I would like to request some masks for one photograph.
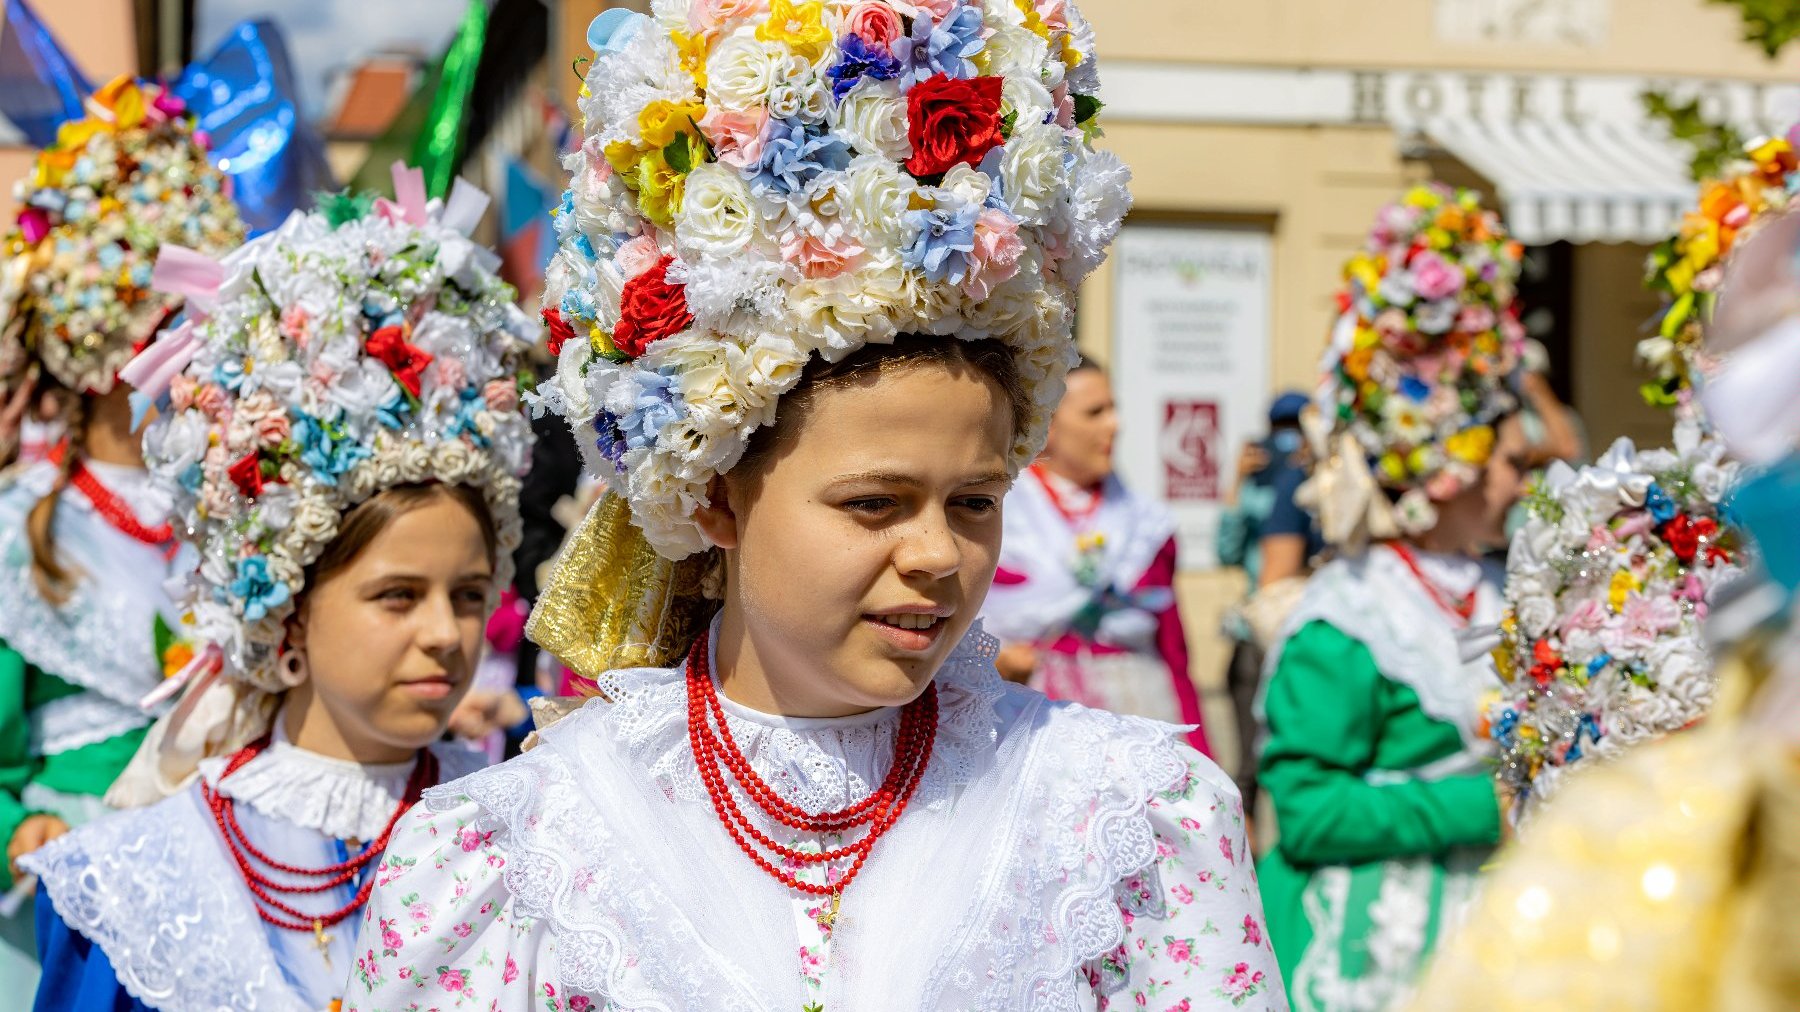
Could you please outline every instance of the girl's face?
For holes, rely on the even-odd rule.
[[[821,387],[754,476],[727,475],[725,505],[705,508],[696,517],[713,542],[726,550],[727,591],[718,646],[720,672],[729,695],[748,706],[795,716],[840,716],[908,702],[919,694],[975,619],[995,572],[1001,541],[1001,502],[1010,482],[1007,451],[1013,436],[1011,411],[1000,388],[982,373],[961,364],[920,363]]]
[[[493,572],[480,524],[466,507],[442,495],[393,518],[350,563],[307,591],[288,644],[304,651],[310,677],[289,693],[284,705],[286,728],[294,744],[328,755],[369,763],[402,761],[440,737],[453,710],[469,686],[481,649]]]
[[[1097,485],[1113,472],[1113,446],[1118,427],[1116,407],[1107,376],[1099,369],[1085,368],[1069,373],[1065,394],[1053,416],[1048,439],[1042,460],[1051,471],[1081,486]]]

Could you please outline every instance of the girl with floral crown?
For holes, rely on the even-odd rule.
[[[1054,699],[1068,699],[1115,712],[1136,714],[1190,726],[1188,742],[1203,753],[1209,753],[1197,692],[1188,670],[1188,650],[1174,588],[1177,565],[1176,526],[1166,506],[1130,491],[1114,471],[1111,454],[1118,421],[1109,379],[1100,367],[1084,358],[1069,374],[1064,397],[1053,413],[1045,448],[1008,494],[1003,554],[982,616],[986,628],[1004,642],[996,664],[1007,678],[1027,682]]]
[[[28,901],[30,883],[15,880],[19,858],[106,809],[100,798],[127,764],[151,720],[137,704],[183,656],[179,621],[162,585],[179,567],[166,501],[149,486],[120,368],[179,305],[179,297],[152,292],[152,268],[159,246],[174,242],[222,253],[243,239],[238,214],[180,102],[159,86],[121,77],[87,99],[88,117],[67,123],[14,194],[21,209],[0,263],[0,386],[15,397],[62,402],[67,439],[42,458],[0,474],[0,835],[8,849],[0,889]],[[29,993],[37,973],[29,903],[19,915],[0,918],[0,989]]]
[[[1800,649],[1800,543],[1794,519],[1800,508],[1800,322],[1800,214],[1771,214],[1713,280],[1718,310],[1695,338],[1694,395],[1731,454],[1749,470],[1729,502],[1760,563],[1751,574],[1720,588],[1705,629],[1717,660],[1718,699],[1704,723],[1574,777],[1533,820],[1484,883],[1481,899],[1424,980],[1414,1008],[1603,1008],[1639,1012],[1773,1012],[1800,1004],[1800,943],[1792,907],[1800,882]]]
[[[1037,454],[1072,358],[1071,307],[1077,284],[1100,260],[1128,204],[1124,167],[1086,142],[1098,104],[1092,33],[1071,3],[657,1],[653,17],[610,11],[592,25],[583,143],[572,154],[547,307],[560,365],[541,402],[568,417],[609,491],[576,532],[531,621],[531,635],[592,683],[599,696],[546,727],[527,754],[430,793],[396,831],[362,928],[345,1008],[486,1007],[568,1010],[1047,1009],[1284,1007],[1231,782],[1171,726],[1057,702],[1001,680],[976,618],[998,562],[1006,487]]]
[[[358,913],[373,886],[373,868],[397,822],[424,789],[479,766],[472,752],[435,746],[476,667],[484,625],[518,537],[517,484],[530,452],[516,369],[533,327],[494,272],[498,260],[466,239],[487,199],[461,182],[445,205],[425,202],[422,175],[396,170],[398,202],[339,197],[214,262],[187,250],[165,249],[158,271],[177,261],[200,317],[158,341],[130,364],[127,378],[163,408],[144,436],[150,473],[200,560],[189,575],[180,626],[198,646],[193,660],[153,695],[180,698],[154,727],[107,799],[128,808],[56,840],[24,861],[40,877],[39,924],[46,972],[37,1008],[324,1009],[340,999]]]
[[[1268,662],[1259,771],[1274,804],[1280,839],[1261,865],[1273,939],[1295,1009],[1384,1010],[1404,996],[1440,932],[1472,890],[1476,870],[1501,833],[1500,807],[1477,725],[1483,694],[1497,685],[1490,652],[1501,605],[1475,554],[1503,542],[1504,515],[1520,495],[1526,446],[1512,384],[1524,335],[1512,303],[1521,252],[1473,193],[1432,185],[1415,188],[1381,212],[1364,250],[1352,259],[1311,425],[1321,462],[1302,493],[1339,556],[1312,576]]]

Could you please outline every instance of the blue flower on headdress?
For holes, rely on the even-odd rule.
[[[902,252],[903,263],[908,267],[923,272],[934,284],[947,280],[959,285],[967,274],[969,256],[974,248],[974,230],[979,208],[975,205],[959,201],[941,201],[937,208],[908,211],[905,216],[906,223],[917,230],[912,241]]]
[[[377,406],[375,413],[376,420],[385,427],[397,430],[404,428],[408,418],[412,412],[412,403],[403,392],[398,391],[389,400]]]
[[[1676,515],[1676,506],[1672,500],[1659,484],[1653,482],[1649,487],[1646,496],[1646,506],[1655,520],[1659,523],[1666,523]]]
[[[301,448],[301,461],[325,484],[335,486],[339,476],[349,471],[357,462],[370,456],[370,450],[347,433],[340,421],[321,421],[303,412],[295,412],[294,439]]]
[[[673,378],[660,373],[646,371],[636,378],[639,388],[638,396],[631,411],[617,421],[618,427],[629,448],[634,450],[654,445],[658,434],[663,427],[681,416],[684,405],[680,400],[680,393]]]
[[[1520,716],[1517,711],[1509,707],[1505,709],[1491,727],[1490,734],[1495,741],[1503,744],[1509,741],[1514,735],[1520,722]]]
[[[907,69],[901,80],[907,83],[917,83],[940,73],[954,79],[975,77],[977,69],[971,58],[985,47],[982,16],[979,6],[960,4],[949,17],[940,23],[924,12],[915,15],[910,34],[895,39],[891,44],[892,53]]]
[[[751,180],[752,189],[760,194],[771,189],[784,196],[803,189],[807,183],[826,170],[843,170],[851,161],[851,152],[845,141],[836,135],[825,133],[823,127],[810,127],[795,120],[774,120],[771,124],[757,173]]]
[[[1408,399],[1415,402],[1424,402],[1430,396],[1431,390],[1430,386],[1416,376],[1408,375],[1402,378],[1399,385],[1400,392]]]
[[[597,435],[596,448],[603,458],[612,463],[617,473],[622,474],[627,470],[623,458],[630,448],[621,431],[618,417],[602,410],[596,418],[595,427]]]
[[[269,571],[267,558],[258,554],[238,559],[235,579],[229,586],[230,593],[243,602],[243,618],[249,622],[261,621],[272,610],[286,603],[291,595],[286,583],[273,578]]]
[[[841,100],[861,79],[890,80],[898,76],[902,69],[900,60],[887,48],[869,45],[860,35],[847,34],[839,42],[840,61],[827,71],[834,98]]]
[[[461,390],[455,416],[446,427],[446,433],[450,436],[466,436],[471,443],[477,447],[486,448],[489,444],[489,438],[481,432],[475,418],[485,406],[480,390],[473,386],[467,386]]]

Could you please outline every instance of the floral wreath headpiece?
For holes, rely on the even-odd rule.
[[[19,212],[15,229],[5,238],[0,271],[0,377],[14,375],[33,357],[59,382],[77,392],[106,393],[113,388],[117,373],[179,303],[173,297],[152,291],[151,276],[159,246],[175,243],[218,255],[240,244],[245,231],[223,175],[209,162],[204,139],[181,100],[161,85],[119,77],[87,99],[87,117],[62,124],[56,142],[38,154],[32,175],[14,189]]]
[[[1730,255],[1761,226],[1787,210],[1800,186],[1800,157],[1792,137],[1766,138],[1747,144],[1743,158],[1729,163],[1719,177],[1701,183],[1696,207],[1684,215],[1679,230],[1651,251],[1644,285],[1662,296],[1663,304],[1653,323],[1656,333],[1638,343],[1638,359],[1655,371],[1654,379],[1641,387],[1645,400],[1654,406],[1675,408],[1684,415],[1700,410],[1693,400],[1697,380],[1717,367],[1716,359],[1702,347],[1706,328],[1710,326]]]
[[[504,585],[519,536],[518,483],[529,462],[531,431],[521,407],[521,356],[541,328],[515,305],[515,291],[497,276],[498,258],[467,238],[488,204],[486,196],[460,180],[446,203],[426,202],[422,175],[395,165],[397,201],[336,196],[320,211],[292,214],[283,225],[217,262],[179,248],[166,249],[156,268],[160,286],[186,296],[197,316],[155,343],[127,367],[122,377],[165,407],[145,432],[145,455],[153,479],[172,499],[177,531],[199,549],[200,563],[188,579],[190,630],[203,651],[184,678],[210,667],[272,693],[293,685],[291,670],[280,663],[286,620],[304,586],[304,571],[336,537],[344,513],[384,488],[427,480],[481,489],[498,530],[497,586]]]
[[[1496,442],[1495,422],[1518,406],[1512,382],[1522,357],[1525,336],[1514,300],[1523,251],[1473,191],[1431,184],[1417,186],[1381,211],[1363,249],[1344,266],[1346,286],[1339,296],[1340,316],[1323,361],[1318,424],[1329,428],[1335,441],[1322,456],[1340,469],[1359,471],[1353,484],[1369,485],[1360,470],[1370,468],[1374,485],[1399,495],[1391,510],[1380,496],[1363,493],[1354,520],[1347,520],[1332,541],[1343,544],[1373,526],[1377,537],[1419,533],[1436,524],[1434,501],[1449,498],[1476,481]]]
[[[1493,655],[1506,688],[1487,711],[1489,732],[1503,750],[1497,776],[1514,797],[1516,814],[1550,794],[1568,768],[1691,725],[1710,710],[1717,683],[1700,633],[1713,590],[1744,568],[1743,543],[1724,506],[1740,471],[1717,438],[1706,434],[1695,420],[1684,420],[1676,426],[1674,450],[1640,451],[1622,438],[1596,464],[1576,470],[1558,462],[1552,466],[1527,499],[1528,519],[1510,546],[1501,644]]]
[[[664,559],[682,560],[705,547],[691,517],[712,478],[730,469],[814,355],[830,361],[904,333],[1003,341],[1014,351],[1032,406],[1010,456],[1021,468],[1039,451],[1074,353],[1071,308],[1079,283],[1099,264],[1129,205],[1128,171],[1114,156],[1091,148],[1099,105],[1093,32],[1069,0],[862,0],[856,3],[780,0],[654,0],[652,17],[609,10],[589,30],[596,53],[582,92],[582,144],[564,161],[573,179],[554,218],[560,246],[549,272],[544,310],[559,366],[540,403],[572,422],[591,469],[628,503],[631,520]]]

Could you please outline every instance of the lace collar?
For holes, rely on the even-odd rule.
[[[361,764],[322,755],[291,744],[279,715],[274,721],[270,746],[221,783],[219,777],[229,757],[214,757],[200,761],[201,775],[224,795],[247,804],[262,814],[346,840],[369,841],[379,837],[402,799],[416,760],[392,764]],[[479,755],[458,746],[439,744],[431,748],[439,760],[441,782],[455,779],[482,766]]]
[[[761,713],[721,697],[733,737],[758,774],[786,800],[812,812],[847,805],[867,796],[886,773],[894,754],[901,710],[896,706],[842,718],[795,718]],[[940,805],[956,788],[977,777],[991,757],[998,732],[996,705],[1006,690],[992,664],[999,644],[976,624],[948,656],[935,679],[939,694],[939,724],[932,757],[914,805]],[[685,668],[614,671],[612,684],[623,690],[608,714],[622,748],[666,790],[682,800],[702,801],[708,797],[688,740]]]

